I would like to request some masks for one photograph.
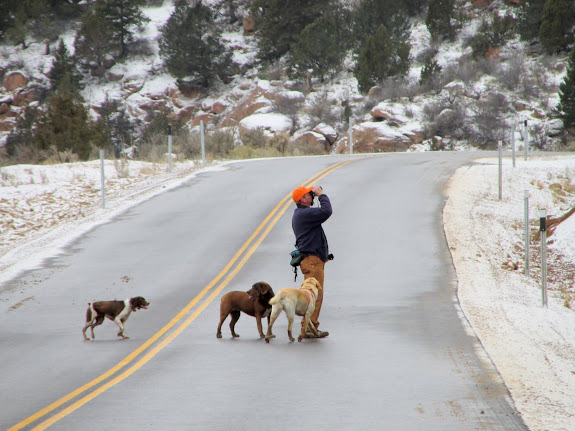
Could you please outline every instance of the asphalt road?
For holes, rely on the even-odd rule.
[[[459,309],[456,297],[456,277],[442,229],[443,186],[457,167],[471,163],[473,153],[431,153],[295,158],[235,163],[218,172],[204,172],[177,188],[150,199],[80,237],[62,253],[8,284],[9,289],[20,289],[29,300],[0,315],[0,430],[53,430],[290,430],[295,429],[334,430],[527,430],[499,376]],[[275,338],[268,344],[259,339],[254,318],[243,315],[235,328],[241,337],[233,340],[225,321],[222,340],[216,338],[220,295],[231,290],[248,290],[256,281],[266,281],[275,289],[300,286],[302,275],[295,283],[288,256],[293,247],[291,189],[305,183],[321,184],[332,202],[334,214],[324,225],[335,260],[327,263],[324,304],[320,318],[321,329],[330,331],[329,338],[289,343],[285,316],[281,316],[274,327]],[[96,329],[96,341],[83,342],[81,333],[87,302],[140,295],[151,301],[149,309],[132,314],[125,328],[130,340],[116,339],[116,326],[108,321]]]

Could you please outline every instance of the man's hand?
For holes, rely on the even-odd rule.
[[[312,190],[315,196],[319,196],[323,194],[323,189],[319,186],[313,186],[313,188]]]

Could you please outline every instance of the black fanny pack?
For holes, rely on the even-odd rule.
[[[303,253],[296,249],[290,253],[291,257],[290,265],[294,268],[294,282],[296,281],[297,277],[297,268],[306,257],[310,256],[310,254],[308,253]]]

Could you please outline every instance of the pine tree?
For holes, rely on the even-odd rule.
[[[231,76],[233,63],[231,52],[220,42],[220,33],[216,25],[210,8],[199,2],[193,7],[189,6],[186,1],[179,1],[174,11],[162,29],[159,43],[161,56],[170,74],[178,79],[179,86],[194,86],[207,88],[218,78],[225,81]]]
[[[426,25],[433,39],[438,40],[445,38],[452,40],[455,34],[455,30],[452,24],[452,20],[454,17],[454,10],[455,4],[454,0],[430,0],[426,20]]]
[[[7,38],[16,44],[21,44],[24,49],[33,41],[42,40],[55,41],[60,33],[61,29],[58,24],[57,13],[68,9],[61,7],[60,0],[30,0],[8,1],[0,1],[0,34],[2,34],[2,23],[7,26],[3,29]],[[75,5],[68,5],[71,10]]]
[[[121,59],[127,55],[127,44],[133,40],[134,36],[132,32],[133,27],[141,28],[145,22],[149,22],[149,18],[145,17],[139,7],[144,2],[141,0],[101,0],[96,3],[95,13],[99,16],[107,21],[113,32],[109,36],[112,43],[118,47]]]
[[[497,48],[503,45],[509,35],[514,35],[513,31],[515,26],[515,19],[510,15],[506,15],[502,17],[496,12],[490,17],[485,17],[476,34],[471,41],[472,52],[475,59],[484,57],[490,48]]]
[[[433,56],[428,56],[425,61],[420,75],[420,85],[426,85],[432,82],[436,78],[440,75],[442,69],[436,60],[433,59]]]
[[[291,63],[295,69],[297,76],[301,76],[306,71],[311,69],[314,76],[318,76],[323,81],[324,77],[333,71],[339,70],[346,52],[351,35],[345,24],[346,20],[345,12],[340,8],[335,7],[326,14],[304,28],[297,41],[293,46]]]
[[[518,32],[520,35],[522,40],[530,41],[539,37],[539,31],[541,24],[541,19],[544,7],[547,0],[530,0],[520,4],[520,8],[518,14]]]
[[[50,81],[52,91],[70,91],[74,92],[78,91],[81,87],[80,83],[81,77],[77,71],[74,60],[72,59],[64,42],[61,40],[55,53],[55,58],[48,74]]]
[[[7,30],[11,28],[13,24],[16,11],[16,3],[14,2],[4,1],[0,3],[0,40],[1,42],[4,38]]]
[[[45,110],[39,117],[35,131],[34,136],[38,149],[47,153],[56,149],[59,154],[68,150],[75,154],[82,160],[87,160],[90,155],[95,134],[92,126],[88,118],[88,114],[86,109],[80,101],[76,99],[72,93],[55,93],[49,99]]]
[[[23,8],[19,7],[16,11],[10,27],[6,31],[6,38],[16,45],[21,45],[23,49],[27,48],[26,40],[28,35],[28,31],[26,26],[26,22],[27,18]]]
[[[402,1],[392,0],[361,0],[358,4],[354,12],[354,16],[353,35],[356,48],[359,48],[367,39],[375,34],[379,26],[383,24],[394,43],[406,43],[410,34],[410,27],[407,15],[408,10],[406,6]]]
[[[27,160],[21,160],[17,159],[19,154],[23,154],[30,155],[39,153],[34,137],[33,129],[38,115],[38,108],[34,106],[27,106],[23,114],[17,120],[16,126],[10,133],[6,141],[6,149],[8,156],[12,159],[16,158],[15,162],[26,163],[34,162],[31,157]]]
[[[332,5],[332,0],[293,0],[289,1],[283,0],[253,0],[251,7],[251,12],[256,19],[258,43],[258,57],[265,61],[271,61],[279,59],[289,52],[299,37],[304,28],[323,15]]]
[[[575,12],[573,2],[566,0],[548,0],[545,4],[541,19],[541,26],[539,30],[539,37],[542,44],[549,53],[556,52],[565,49],[573,40],[573,27],[575,20]]]
[[[429,2],[429,0],[403,0],[404,3],[409,16],[416,16],[420,14],[422,12]]]
[[[565,128],[575,128],[575,49],[570,53],[566,76],[559,88],[560,101],[557,107]]]
[[[105,19],[91,11],[83,17],[79,31],[77,32],[74,45],[76,58],[87,66],[92,69],[103,69],[104,62],[106,57],[110,52],[112,48],[112,44],[110,36],[112,30],[108,23]]]
[[[99,116],[97,123],[102,134],[103,141],[100,147],[112,151],[115,156],[119,157],[124,145],[130,145],[131,138],[134,132],[134,125],[127,114],[125,109],[120,100],[112,99],[107,97],[98,110]]]
[[[358,82],[360,91],[367,92],[370,88],[390,75],[390,64],[393,53],[392,41],[384,25],[380,25],[377,30],[376,34],[367,38],[360,51],[355,71],[355,76]]]

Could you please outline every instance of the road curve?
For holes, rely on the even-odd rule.
[[[497,372],[463,317],[456,300],[456,277],[443,233],[441,213],[446,197],[442,187],[457,167],[472,163],[473,153],[399,153],[379,155],[313,157],[250,161],[228,164],[222,171],[199,174],[181,186],[135,206],[118,217],[78,238],[62,253],[8,283],[13,292],[20,289],[27,301],[0,314],[0,365],[0,430],[35,430],[119,429],[124,430],[287,430],[306,426],[318,430],[527,430]],[[292,244],[290,191],[299,184],[321,184],[333,203],[334,213],[324,226],[335,260],[326,265],[325,297],[320,326],[331,333],[327,339],[288,343],[285,316],[280,317],[273,329],[277,337],[267,344],[258,336],[254,319],[243,314],[235,329],[242,337],[233,340],[225,321],[222,340],[216,338],[220,295],[231,290],[248,290],[256,281],[266,281],[275,289],[297,286],[288,263]],[[151,302],[150,308],[133,314],[125,327],[129,340],[117,340],[115,326],[108,321],[96,329],[96,341],[82,342],[81,330],[88,301],[123,298],[142,295]]]

